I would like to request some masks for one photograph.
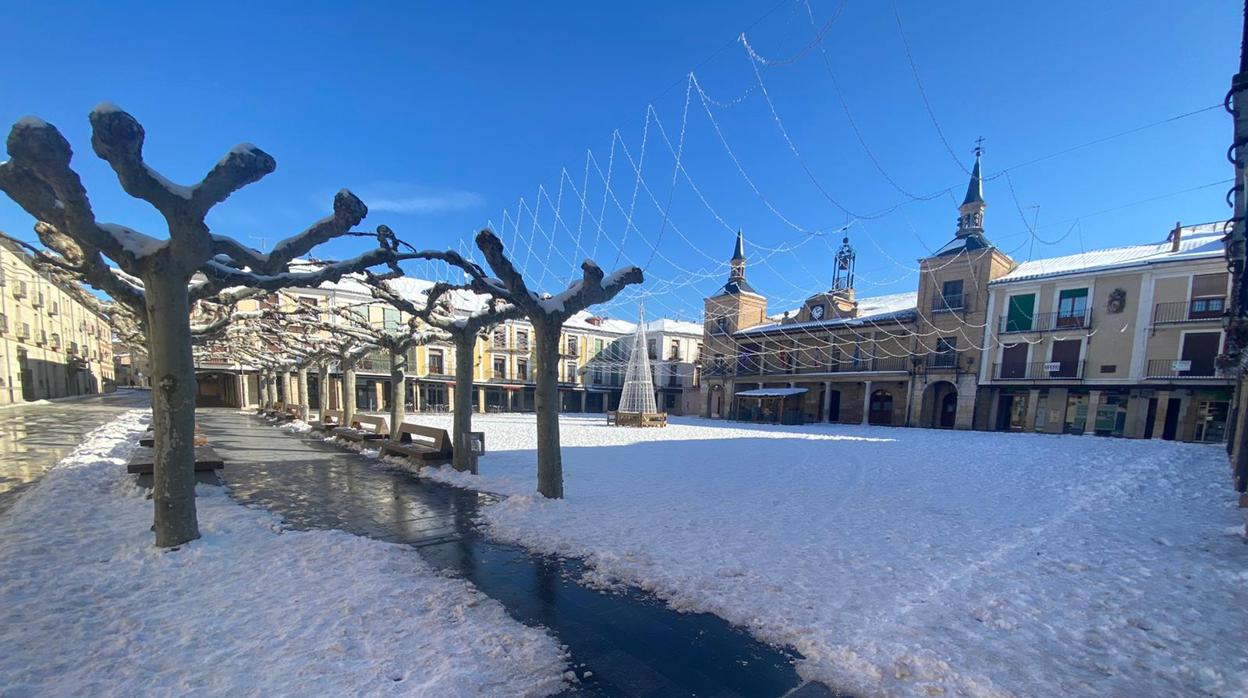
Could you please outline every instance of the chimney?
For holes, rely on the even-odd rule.
[[[1179,251],[1181,239],[1181,222],[1177,221],[1175,227],[1170,235],[1171,248],[1170,252],[1175,253]]]

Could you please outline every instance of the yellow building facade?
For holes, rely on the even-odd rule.
[[[4,405],[112,391],[115,387],[112,329],[106,320],[75,299],[74,294],[36,271],[28,254],[12,243],[0,242],[0,405]]]

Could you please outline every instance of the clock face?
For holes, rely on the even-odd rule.
[[[824,305],[816,305],[811,308],[810,314],[812,318],[816,320],[822,319],[824,315]]]

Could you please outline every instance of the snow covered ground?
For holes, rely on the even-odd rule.
[[[515,495],[485,512],[493,535],[543,551],[584,557],[598,584],[625,582],[651,590],[679,609],[713,612],[769,641],[791,645],[805,655],[802,674],[861,695],[1090,695],[1248,695],[1248,546],[1238,532],[1244,523],[1230,496],[1224,453],[1216,446],[1087,437],[965,432],[854,426],[756,427],[678,418],[666,429],[641,430],[606,427],[601,416],[563,418],[566,501],[536,498],[533,417],[523,415],[475,416],[473,428],[487,432],[480,478],[442,469],[434,478]],[[449,417],[418,416],[412,420],[449,427]]]
[[[557,641],[545,632],[517,623],[496,603],[463,581],[437,574],[411,549],[332,531],[284,532],[273,515],[233,503],[219,487],[199,487],[198,510],[202,538],[173,553],[154,548],[150,531],[151,504],[125,474],[123,464],[142,426],[142,412],[134,411],[88,435],[82,447],[52,470],[0,519],[0,695],[410,695],[455,696],[540,695],[560,691],[566,659]]]

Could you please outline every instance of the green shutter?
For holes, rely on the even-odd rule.
[[[1028,331],[1032,328],[1035,294],[1026,294],[1009,297],[1006,332]]]

